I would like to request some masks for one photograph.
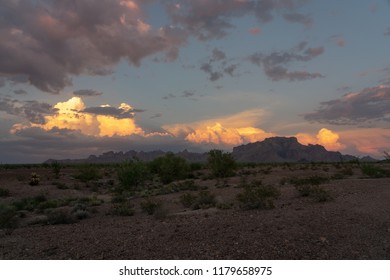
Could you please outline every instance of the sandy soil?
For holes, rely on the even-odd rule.
[[[14,230],[0,229],[0,259],[386,259],[390,259],[390,178],[366,178],[357,166],[353,166],[353,174],[322,184],[321,187],[329,191],[334,199],[327,202],[317,202],[313,198],[300,196],[294,186],[285,179],[293,177],[330,176],[339,173],[340,169],[331,164],[315,165],[303,165],[259,167],[240,170],[241,176],[232,177],[223,182],[207,178],[207,171],[196,171],[195,183],[215,194],[218,202],[233,206],[228,209],[213,208],[194,210],[185,208],[180,202],[181,192],[156,196],[163,204],[165,215],[159,218],[143,213],[139,205],[143,198],[135,198],[130,202],[136,206],[134,216],[116,216],[111,213],[112,206],[110,186],[118,184],[115,173],[108,167],[100,169],[103,177],[95,187],[73,178],[78,169],[68,167],[61,170],[60,178],[56,179],[51,169],[39,167],[0,170],[0,188],[10,190],[10,196],[0,198],[0,204],[12,203],[17,200],[43,194],[49,199],[92,197],[103,200],[102,204],[88,207],[88,217],[75,223],[52,225],[37,223],[39,219],[43,220],[52,209],[41,211],[22,211],[21,218],[17,218],[18,225]],[[243,176],[247,182],[261,179],[263,183],[275,186],[281,191],[281,195],[275,202],[275,208],[267,210],[241,210],[236,195],[242,191]],[[39,173],[41,181],[39,186],[28,185],[31,172]],[[61,182],[67,188],[59,188],[54,182]]]

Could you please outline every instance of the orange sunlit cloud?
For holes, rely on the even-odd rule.
[[[345,148],[345,145],[341,144],[339,141],[340,137],[338,133],[332,131],[326,128],[321,128],[323,129],[320,129],[316,136],[304,133],[299,133],[295,135],[300,143],[305,145],[310,144],[318,144],[323,146],[328,150],[336,151],[341,150]]]
[[[265,113],[261,110],[256,109],[243,112],[230,116],[226,116],[221,118],[208,120],[187,124],[181,124],[169,125],[162,127],[167,131],[177,137],[181,137],[190,142],[200,144],[205,143],[232,146],[238,145],[251,142],[261,141],[268,137],[276,136],[275,134],[266,132],[259,128],[255,127],[256,123]]]
[[[30,126],[39,127],[47,131],[51,130],[54,128],[66,129],[79,131],[83,134],[91,136],[109,137],[116,136],[140,135],[145,136],[145,134],[142,128],[138,127],[133,118],[117,118],[113,116],[103,115],[98,115],[91,113],[83,112],[86,108],[86,107],[83,101],[80,97],[74,97],[64,102],[59,102],[53,107],[58,110],[53,116],[45,116],[45,124],[32,124]],[[131,113],[132,107],[126,103],[122,103],[119,108],[120,109]],[[11,132],[15,133],[18,130],[25,128],[25,126],[17,125],[12,128]],[[111,107],[108,105],[103,105],[100,107]]]

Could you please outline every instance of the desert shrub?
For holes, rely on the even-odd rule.
[[[148,197],[140,203],[141,208],[143,212],[147,213],[148,215],[152,215],[156,212],[159,207],[160,209],[162,205],[161,201],[156,200],[149,197]]]
[[[5,229],[12,229],[16,227],[17,225],[17,213],[15,207],[14,207],[11,205],[6,205],[0,204],[0,228]]]
[[[372,178],[377,178],[390,177],[390,171],[382,168],[378,166],[374,166],[373,164],[363,164],[362,166],[361,164],[361,169],[362,173]]]
[[[110,214],[120,216],[133,216],[135,212],[134,210],[134,206],[132,205],[130,201],[126,201],[121,203],[116,203],[112,205],[111,209]]]
[[[79,220],[81,220],[87,218],[89,213],[88,210],[88,205],[84,203],[77,203],[73,206],[72,211],[72,213],[75,218]]]
[[[62,224],[71,224],[77,222],[77,220],[75,216],[71,213],[70,209],[57,208],[47,214],[47,223],[51,225]]]
[[[274,208],[274,200],[280,196],[280,191],[276,187],[268,185],[263,185],[260,183],[255,181],[245,186],[243,192],[238,194],[237,197],[238,201],[241,203],[241,208],[245,210],[258,209],[269,209]]]
[[[6,197],[10,196],[10,191],[7,189],[0,188],[0,197]]]
[[[197,171],[202,169],[203,168],[203,164],[199,162],[193,162],[189,164],[189,167],[191,171]]]
[[[35,186],[39,185],[40,181],[40,178],[38,174],[34,172],[32,173],[31,174],[31,175],[29,183],[30,186]]]
[[[153,173],[158,174],[159,177],[162,183],[167,184],[176,180],[183,179],[187,177],[189,169],[189,166],[185,159],[174,155],[173,153],[168,153],[163,156],[159,157],[155,159],[150,163],[150,167]]]
[[[290,178],[290,183],[296,186],[311,185],[319,185],[323,183],[329,182],[329,177],[324,177],[316,175],[313,175],[313,176],[301,178]]]
[[[216,204],[216,208],[220,209],[221,210],[227,210],[232,208],[234,204],[233,203],[221,202]]]
[[[23,210],[32,211],[36,209],[38,209],[38,205],[46,201],[47,201],[47,199],[45,195],[42,194],[34,197],[24,198],[20,200],[14,201],[12,205],[14,206],[17,211]]]
[[[189,208],[193,205],[197,198],[197,196],[193,194],[189,193],[185,193],[180,196],[180,201],[183,206],[187,208]]]
[[[37,209],[41,210],[41,211],[46,209],[55,208],[59,207],[59,202],[56,200],[47,200],[42,202],[37,205]]]
[[[60,163],[56,161],[54,161],[51,165],[52,170],[55,176],[55,178],[57,178],[58,180],[60,173],[62,167]]]
[[[297,186],[295,187],[301,197],[312,197],[315,201],[320,202],[324,202],[333,200],[333,197],[329,191],[317,185],[318,186],[309,185],[305,185],[301,186]]]
[[[133,161],[126,162],[120,165],[118,169],[118,178],[120,183],[122,187],[126,189],[137,188],[138,186],[143,184],[149,177],[149,171],[147,165],[141,161],[137,160],[133,160]]]
[[[87,182],[100,179],[101,177],[99,173],[99,171],[97,167],[93,165],[83,165],[78,168],[78,173],[79,174],[75,175],[75,178],[83,182]]]
[[[62,190],[66,189],[70,189],[69,188],[65,183],[59,182],[52,182],[52,186],[53,185],[57,186],[57,188]]]
[[[208,191],[200,191],[197,196],[194,202],[191,206],[192,209],[194,210],[201,209],[205,209],[213,207],[215,207],[217,202],[214,194],[213,194]]]
[[[311,196],[318,202],[325,202],[333,200],[333,197],[329,191],[325,189],[318,186],[312,188],[310,195]]]
[[[390,153],[386,151],[382,152],[384,153],[384,161],[386,162],[390,162]]]
[[[228,177],[234,175],[234,171],[237,167],[237,165],[233,157],[230,153],[224,153],[223,151],[219,150],[211,150],[208,154],[208,160],[207,160],[209,168],[211,169],[212,173],[215,177],[221,178]]]

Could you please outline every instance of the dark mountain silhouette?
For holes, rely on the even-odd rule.
[[[336,162],[357,160],[357,157],[349,155],[343,155],[339,152],[327,151],[322,145],[303,145],[298,142],[297,138],[293,137],[272,137],[260,142],[250,143],[233,148],[232,156],[239,162],[253,162],[257,163],[268,162]],[[125,153],[109,151],[98,156],[92,155],[85,159],[71,159],[59,160],[49,159],[44,163],[51,163],[56,161],[64,164],[87,163],[118,163],[136,158],[143,161],[150,161],[167,153],[160,150],[147,152],[131,150]],[[207,153],[195,153],[186,150],[174,154],[192,162],[205,162],[207,159]],[[377,161],[370,157],[363,157],[360,161]]]

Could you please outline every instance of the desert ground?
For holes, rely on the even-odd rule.
[[[224,178],[215,178],[206,167],[195,166],[186,178],[163,184],[157,176],[147,180],[134,190],[118,191],[119,181],[115,166],[105,165],[84,167],[78,166],[62,166],[56,171],[52,165],[23,165],[15,166],[1,165],[0,170],[0,225],[0,259],[327,259],[390,259],[390,190],[389,163],[371,163],[373,167],[388,172],[378,176],[363,173],[361,163],[256,164],[239,166],[234,175]],[[265,199],[249,197],[252,193],[243,192],[263,185],[272,194]],[[82,173],[94,173],[90,178],[82,178]]]

